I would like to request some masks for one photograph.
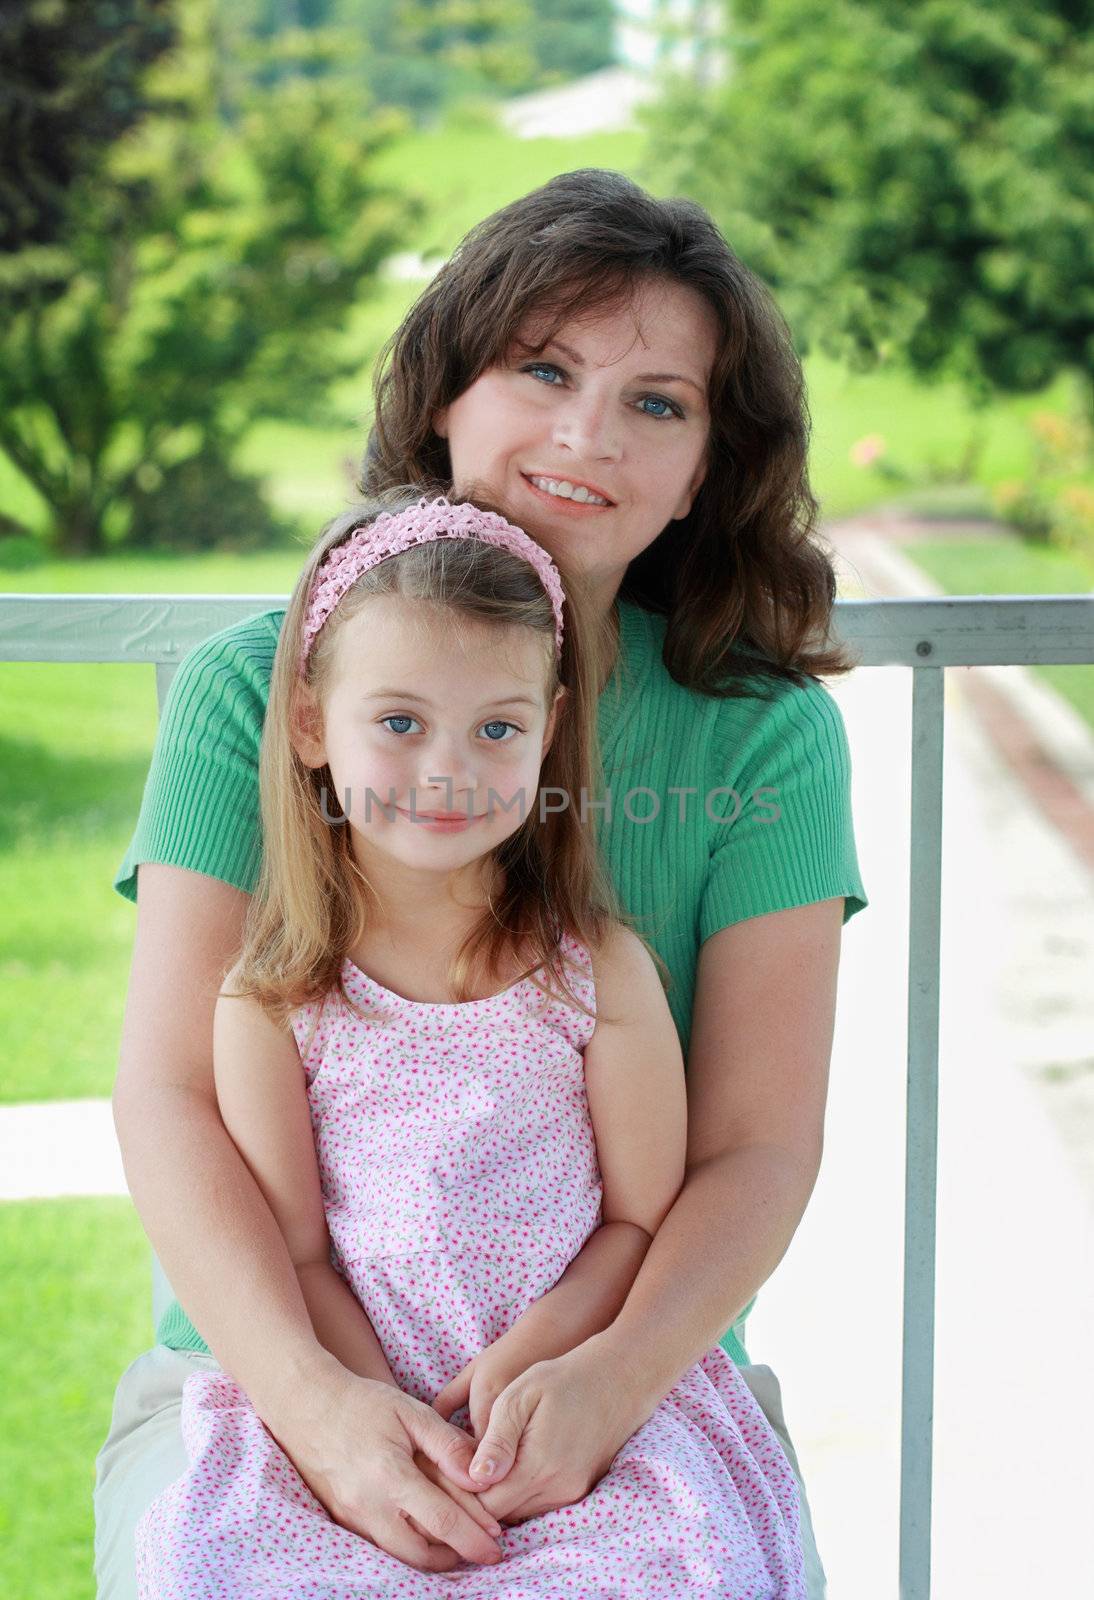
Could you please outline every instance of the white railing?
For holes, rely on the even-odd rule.
[[[934,1337],[944,680],[946,667],[1094,663],[1094,597],[1050,596],[836,602],[835,630],[858,656],[862,667],[901,664],[913,670],[909,948],[900,1545],[900,1600],[930,1600]],[[210,634],[256,612],[285,605],[284,596],[198,596],[0,595],[0,661],[144,662],[155,666],[161,709],[174,670],[187,650]],[[173,1296],[153,1256],[154,1303],[158,1312]]]

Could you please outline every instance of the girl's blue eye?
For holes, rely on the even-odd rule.
[[[534,363],[523,369],[532,374],[543,372],[554,373],[557,377],[559,374],[559,369],[550,364],[542,363]]]
[[[651,402],[656,405],[668,408],[667,410],[656,412],[646,411],[646,415],[659,418],[674,415],[681,415],[680,409],[672,402],[660,396],[650,395],[643,398],[642,404],[644,409],[645,405]]]
[[[512,729],[515,735],[521,731],[517,725],[501,720],[494,720],[482,725],[485,730],[502,730],[497,738],[487,733],[487,742],[498,744],[512,741],[505,737],[505,730]],[[417,719],[407,715],[394,714],[381,719],[381,725],[392,725],[390,731],[400,737],[409,731],[406,725],[416,723]]]

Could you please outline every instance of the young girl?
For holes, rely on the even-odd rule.
[[[684,1177],[686,1103],[680,1046],[656,969],[642,941],[619,921],[579,804],[600,785],[594,741],[598,649],[546,552],[500,516],[473,504],[401,494],[333,526],[299,581],[280,634],[260,762],[265,857],[241,955],[215,1007],[213,1068],[222,1117],[280,1225],[316,1335],[333,1357],[362,1378],[401,1390],[419,1472],[380,1452],[366,1465],[385,1495],[364,1537],[343,1525],[338,1469],[309,1489],[230,1375],[213,1367],[186,1380],[181,1418],[190,1467],[151,1504],[137,1530],[138,1593],[145,1598],[440,1596],[723,1596],[727,1600],[800,1600],[805,1594],[795,1478],[775,1435],[727,1354],[715,1347],[683,1375],[581,1503],[539,1513],[521,1478],[521,1449],[489,1512],[478,1492],[491,1484],[455,1463],[428,1422],[466,1412],[480,1441],[498,1404],[536,1431],[540,1370],[612,1322]]]

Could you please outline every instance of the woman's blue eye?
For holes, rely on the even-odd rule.
[[[520,731],[515,724],[502,721],[492,721],[483,725],[485,729],[499,729],[503,730],[511,728],[516,732]],[[503,737],[496,739],[492,739],[488,734],[488,742],[502,743],[503,742],[511,742]]]
[[[659,420],[674,417],[682,418],[684,414],[682,408],[675,402],[665,397],[654,395],[646,395],[639,402],[642,414]],[[561,369],[549,363],[533,363],[523,367],[522,371],[535,375],[547,373],[559,378],[563,376]],[[650,403],[666,409],[655,411],[646,409]],[[547,386],[559,386],[552,382]]]
[[[670,401],[662,397],[652,395],[644,397],[642,404],[644,408],[649,401],[656,405],[663,406],[669,409],[658,412],[646,411],[646,415],[660,418],[672,415],[682,415],[680,408]]]
[[[409,716],[401,715],[393,715],[381,720],[381,725],[392,723],[398,723],[405,724],[414,722],[417,720]],[[407,731],[405,727],[403,728],[392,728],[392,732],[401,734]]]

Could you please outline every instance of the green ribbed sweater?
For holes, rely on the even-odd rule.
[[[764,685],[757,697],[717,699],[681,687],[662,664],[665,620],[621,600],[619,657],[599,704],[598,725],[610,810],[588,810],[622,904],[670,970],[668,998],[686,1059],[699,946],[715,931],[759,914],[843,896],[845,920],[867,904],[858,869],[850,808],[850,761],[841,712],[821,683]],[[120,893],[135,902],[138,864],[151,861],[179,865],[252,892],[257,879],[261,850],[258,792],[258,754],[272,663],[284,612],[273,610],[228,628],[193,649],[177,670],[164,711],[134,836],[114,881]],[[156,1338],[173,1349],[208,1349],[177,1301],[162,1316]],[[720,1342],[737,1364],[748,1362],[742,1336],[750,1304]]]

